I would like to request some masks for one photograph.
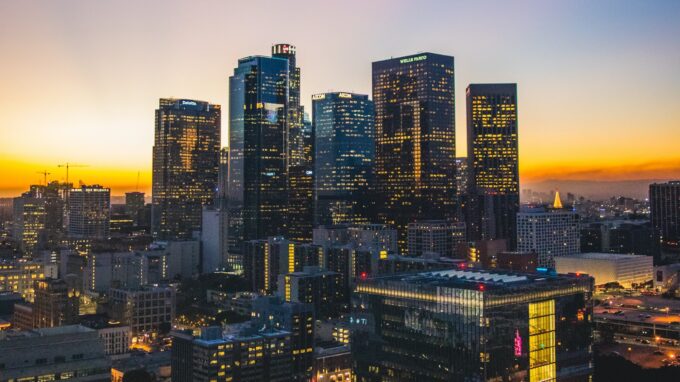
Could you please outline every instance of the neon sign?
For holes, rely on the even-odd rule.
[[[427,59],[427,55],[420,55],[422,56],[417,56],[400,59],[400,64],[409,63],[418,61],[422,61]]]
[[[514,353],[515,357],[520,357],[522,354],[522,339],[519,333],[518,329],[517,328],[515,332],[514,345]]]

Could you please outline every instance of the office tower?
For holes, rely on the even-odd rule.
[[[278,276],[284,274],[303,270],[304,266],[320,266],[324,255],[323,249],[319,246],[310,244],[298,244],[287,240],[281,237],[271,237],[265,240],[254,240],[245,243],[244,262],[244,275],[252,290],[264,294],[272,294],[276,289]]]
[[[314,307],[310,304],[286,302],[277,297],[267,296],[258,298],[252,301],[252,314],[253,320],[257,326],[264,326],[290,332],[293,369],[293,381],[309,381],[312,375],[314,342]]]
[[[149,334],[158,330],[161,325],[168,325],[175,319],[176,293],[174,288],[167,286],[156,286],[152,287],[144,287],[134,290],[113,288],[109,290],[109,316],[125,325],[130,326],[131,330],[134,335]]]
[[[436,254],[447,257],[455,257],[458,244],[466,241],[465,227],[465,223],[450,223],[440,220],[425,220],[409,223],[407,239],[408,256],[415,257],[419,257],[425,254]]]
[[[190,331],[182,332],[173,332],[173,342],[171,360],[172,380],[200,382],[223,381],[258,382],[262,381],[281,382],[291,381],[293,374],[291,350],[291,334],[285,331],[269,329],[240,333],[233,335],[223,335],[221,327],[201,328],[200,336],[194,337]]]
[[[70,238],[79,239],[92,239],[101,240],[108,239],[110,228],[110,189],[98,185],[86,186],[84,185],[79,188],[72,188],[69,193],[68,234]]]
[[[228,213],[229,255],[237,257],[243,253],[243,244],[248,241],[274,236],[284,235],[286,231],[288,202],[287,117],[289,105],[289,59],[274,57],[253,56],[240,59],[229,81],[230,102],[229,107],[230,128],[229,145]]]
[[[468,157],[457,157],[456,160],[456,186],[457,194],[459,199],[468,193],[468,184],[469,180],[468,165]]]
[[[47,279],[35,281],[34,287],[35,295],[33,307],[34,323],[34,327],[39,328],[47,328],[73,324],[77,322],[79,309],[79,299],[80,293],[79,288],[73,285],[69,285],[66,281],[59,279],[51,279]]]
[[[2,379],[8,381],[42,381],[65,380],[76,382],[101,381],[109,381],[111,377],[110,369],[111,363],[103,348],[101,340],[98,336],[97,331],[80,325],[71,325],[60,327],[37,329],[28,331],[8,332],[0,338],[0,362],[3,366],[2,371]]]
[[[154,250],[148,251],[106,252],[92,252],[87,257],[87,262],[83,274],[83,287],[89,291],[106,294],[110,288],[137,289],[147,285],[159,284],[169,279],[169,253],[165,251]]]
[[[561,256],[576,254],[580,252],[580,234],[578,222],[578,216],[573,210],[556,208],[525,208],[517,214],[517,250],[521,252],[536,252],[538,256],[538,266],[554,268],[554,258]]]
[[[143,220],[143,215],[145,204],[145,194],[142,192],[126,192],[125,195],[125,212],[133,221],[135,226],[143,226],[147,224]]]
[[[517,114],[517,97],[516,84],[470,84],[466,90],[468,163],[469,179],[469,197],[466,203],[465,209],[468,238],[472,240],[487,239],[506,239],[511,249],[516,247],[516,215],[519,210],[518,141]]]
[[[46,208],[44,199],[37,198],[29,193],[25,193],[21,196],[13,199],[13,238],[19,250],[28,258],[32,257],[44,245],[44,233],[46,221]]]
[[[289,69],[288,82],[288,97],[286,131],[287,148],[286,152],[288,179],[288,210],[287,235],[292,241],[305,242],[311,241],[313,212],[313,159],[309,154],[312,137],[304,122],[304,110],[300,103],[301,76],[296,61],[296,47],[286,43],[272,45],[272,57],[288,60]]]
[[[155,134],[153,152],[152,209],[152,232],[155,238],[162,240],[174,240],[191,238],[194,231],[200,230],[202,206],[213,204],[217,188],[220,151],[221,105],[214,105],[207,102],[184,99],[160,99],[159,106],[155,113]]]
[[[324,225],[368,223],[373,221],[372,191],[374,186],[374,175],[373,171],[375,156],[374,125],[374,113],[373,102],[365,95],[337,92],[312,95],[312,99],[315,160],[314,164],[315,184],[315,207],[314,226]]]
[[[12,200],[13,208],[13,229],[12,236],[19,249],[27,257],[36,256],[39,250],[58,246],[63,238],[64,228],[64,209],[63,186],[57,182],[51,182],[46,185],[31,185],[28,191]]]
[[[587,381],[592,377],[592,303],[593,279],[586,276],[560,276],[548,274],[519,274],[496,271],[464,270],[439,271],[381,277],[361,281],[353,298],[352,349],[357,381],[389,380],[466,381],[470,380]]]
[[[375,105],[376,175],[376,189],[382,208],[379,214],[382,222],[395,226],[399,234],[399,246],[402,251],[406,249],[406,231],[408,223],[421,219],[453,220],[455,216],[455,173],[456,169],[455,158],[454,57],[428,53],[385,60],[372,63],[373,97]]]
[[[22,297],[29,300],[33,298],[34,292],[33,288],[35,279],[43,279],[45,276],[45,267],[52,267],[54,266],[34,261],[28,261],[24,259],[19,260],[6,260],[0,261],[0,292],[14,292],[22,295]]]
[[[298,271],[281,275],[277,278],[279,284],[277,293],[287,302],[308,303],[314,305],[315,316],[319,319],[339,316],[344,310],[343,306],[347,303],[346,298],[348,297],[343,288],[342,281],[342,276],[336,272],[324,270],[317,266],[305,266],[302,271]]]
[[[653,226],[660,234],[663,245],[667,248],[676,250],[680,249],[680,181],[673,181],[665,183],[659,183],[651,184],[649,190],[649,195],[651,216],[650,217]]]

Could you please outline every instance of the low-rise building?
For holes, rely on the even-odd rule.
[[[73,325],[16,332],[0,332],[0,381],[44,381],[63,380],[67,379],[74,382],[99,382],[110,381],[110,361],[105,353],[101,340],[95,330],[79,325]]]
[[[574,255],[555,257],[556,271],[563,274],[571,273],[582,274],[587,274],[595,279],[595,285],[601,286],[608,283],[617,282],[627,289],[653,280],[653,260],[652,256],[602,253],[583,253]]]
[[[143,333],[152,333],[158,330],[161,324],[170,324],[175,317],[176,295],[175,289],[169,286],[159,286],[157,287],[146,287],[137,290],[115,289],[111,289],[109,295],[109,313],[110,317],[124,325],[129,325],[134,336]]]
[[[200,337],[195,337],[189,332],[173,332],[173,344],[171,358],[172,381],[181,381],[208,382],[217,380],[226,381],[255,382],[265,381],[276,382],[291,381],[293,373],[290,332],[268,329],[251,333],[243,333],[236,335],[225,335],[220,327],[202,328]]]

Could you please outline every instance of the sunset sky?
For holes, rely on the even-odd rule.
[[[65,162],[89,165],[71,170],[71,180],[111,186],[115,195],[134,189],[140,172],[140,190],[150,192],[154,113],[160,97],[193,98],[223,105],[222,144],[228,146],[228,80],[239,57],[269,53],[272,43],[286,42],[296,45],[302,74],[302,102],[309,108],[311,94],[332,90],[371,94],[371,61],[428,51],[455,56],[457,156],[465,156],[465,87],[470,83],[517,82],[518,96],[521,177],[524,185],[548,179],[611,180],[680,178],[680,1],[406,1],[384,0],[338,1],[53,1],[0,0],[0,196],[15,196],[43,177],[36,172],[51,171],[50,179],[63,179],[66,172],[55,165]]]

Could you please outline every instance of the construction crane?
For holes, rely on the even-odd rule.
[[[68,188],[69,186],[69,168],[78,167],[86,167],[89,165],[74,164],[68,163],[68,162],[64,164],[58,164],[57,167],[66,169],[66,175],[65,182]]]
[[[51,175],[51,173],[46,171],[46,170],[41,171],[35,173],[43,175],[44,179],[44,185],[47,186],[47,176],[50,175]]]

